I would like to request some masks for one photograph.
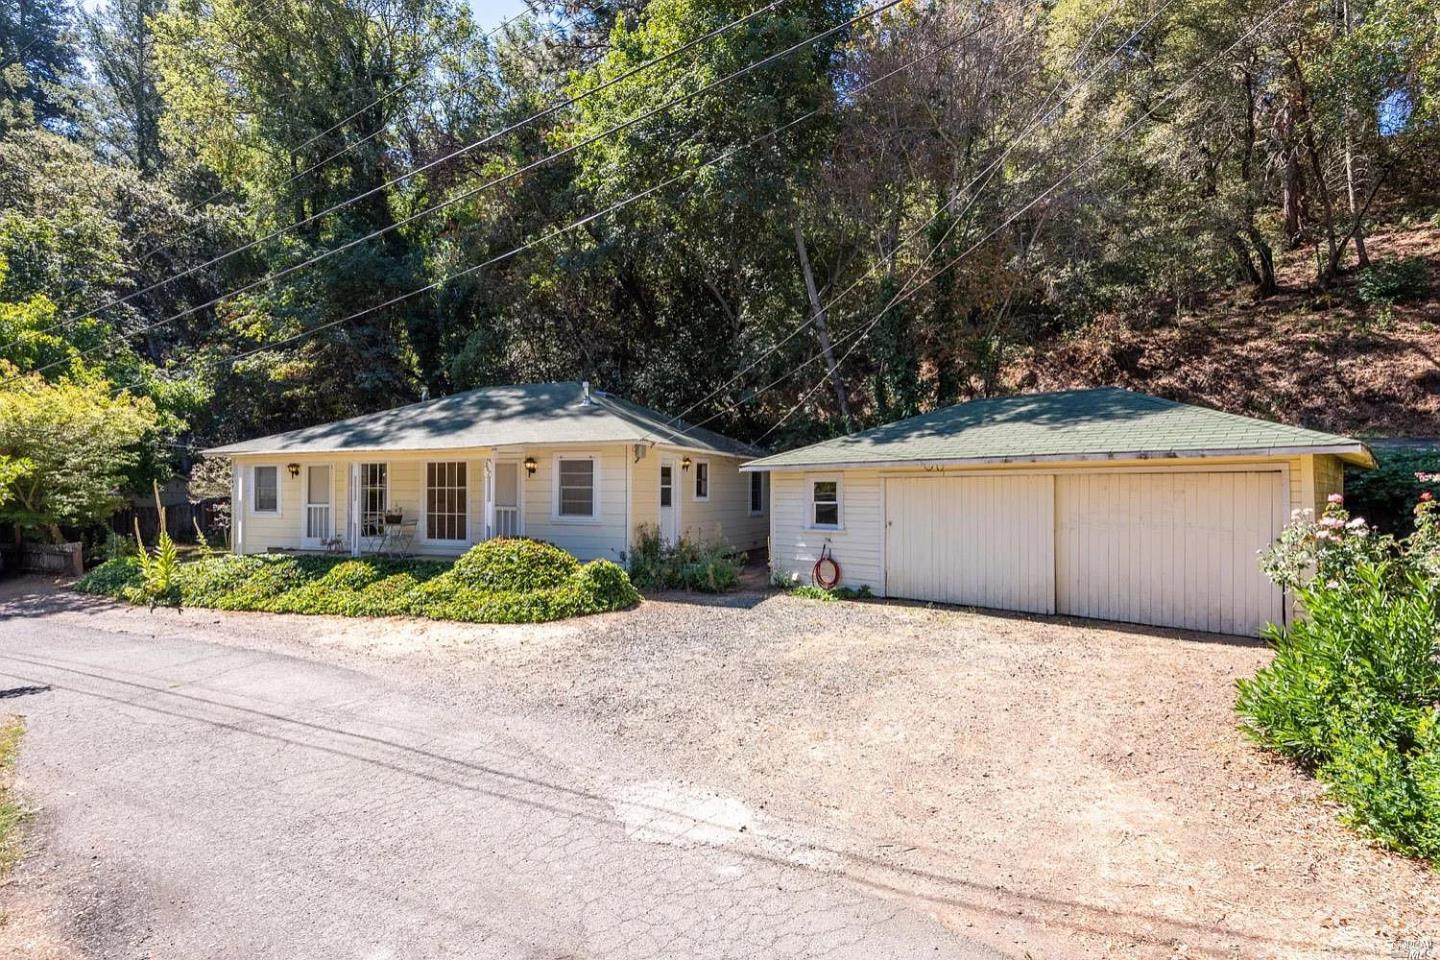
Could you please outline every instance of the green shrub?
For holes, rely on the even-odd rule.
[[[1357,287],[1357,294],[1363,302],[1372,305],[1385,305],[1418,300],[1425,296],[1429,288],[1428,264],[1423,257],[1411,257],[1402,259],[1389,259],[1376,262],[1361,272]]]
[[[1262,563],[1271,577],[1294,588],[1306,615],[1285,629],[1271,627],[1267,635],[1275,647],[1274,659],[1253,677],[1237,681],[1237,707],[1243,729],[1259,743],[1310,768],[1345,807],[1348,822],[1397,851],[1429,858],[1440,857],[1440,712],[1440,525],[1435,501],[1427,496],[1415,508],[1415,533],[1403,540],[1375,536],[1334,501],[1320,521],[1298,516]]]
[[[440,619],[504,623],[537,622],[621,609],[637,603],[640,597],[621,567],[602,559],[582,566],[566,553],[572,573],[557,581],[552,574],[558,563],[549,556],[538,565],[550,571],[541,577],[552,585],[534,589],[488,589],[474,586],[457,573],[457,566],[441,561],[270,555],[217,555],[178,565],[171,585],[179,603],[220,609],[353,616],[411,615]],[[79,589],[136,602],[148,602],[139,557],[132,556],[102,564],[79,582]],[[541,557],[559,549],[542,544],[537,552],[532,543],[518,554]],[[508,560],[489,569],[498,579]]]
[[[1347,469],[1345,477],[1346,503],[1352,512],[1363,516],[1379,529],[1399,535],[1407,534],[1413,527],[1412,507],[1423,492],[1440,492],[1440,483],[1420,479],[1440,472],[1440,451],[1382,450],[1376,451],[1377,467],[1371,470]]]
[[[504,538],[485,541],[471,548],[454,563],[452,573],[460,585],[479,590],[501,590],[524,591],[558,587],[574,575],[580,566],[575,557],[559,547],[542,541],[519,538]]]
[[[658,528],[652,525],[642,525],[637,531],[637,538],[628,559],[629,577],[632,583],[646,590],[683,589],[709,593],[729,592],[737,587],[746,558],[721,539],[699,540],[683,538],[673,546],[664,544]]]
[[[1396,581],[1387,567],[1363,564],[1342,581],[1316,579],[1298,592],[1308,615],[1286,628],[1271,627],[1266,634],[1275,646],[1275,658],[1252,678],[1238,681],[1237,709],[1245,729],[1260,743],[1313,769],[1328,761],[1335,740],[1350,724],[1361,722],[1371,728],[1391,709],[1418,709],[1440,699],[1440,666],[1436,662],[1436,616],[1440,609],[1440,590],[1435,582],[1412,572]]]
[[[812,584],[795,585],[792,581],[784,581],[781,587],[797,597],[826,601],[841,600],[864,600],[873,599],[874,595],[870,587],[866,585],[855,587],[842,586],[829,589]]]
[[[128,555],[117,557],[106,561],[92,569],[76,583],[76,589],[88,594],[119,598],[123,597],[127,590],[138,588],[143,580],[138,560],[133,552]]]

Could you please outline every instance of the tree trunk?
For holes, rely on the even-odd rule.
[[[824,308],[820,301],[809,259],[802,228],[797,220],[794,225],[794,237],[808,297],[811,305],[817,336],[837,400],[837,405],[848,432],[854,430],[843,381],[835,359]]]

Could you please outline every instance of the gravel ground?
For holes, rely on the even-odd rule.
[[[884,604],[824,603],[756,593],[714,600],[669,595],[631,611],[540,627],[480,627],[438,623],[136,610],[45,592],[9,598],[8,615],[155,637],[200,636],[207,643],[282,653],[369,674],[459,715],[502,718],[517,729],[585,731],[549,742],[548,760],[618,790],[614,808],[633,838],[676,833],[653,812],[674,810],[683,822],[752,833],[767,856],[920,914],[1005,955],[1042,957],[1385,956],[1397,941],[1440,940],[1440,879],[1417,864],[1372,848],[1344,828],[1311,780],[1254,750],[1234,728],[1233,679],[1253,672],[1270,654],[1257,643],[1197,634]],[[702,828],[685,842],[710,843]]]

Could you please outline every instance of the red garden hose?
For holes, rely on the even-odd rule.
[[[818,586],[825,589],[832,589],[839,583],[841,576],[841,570],[838,563],[829,552],[828,543],[822,549],[821,555],[812,569],[812,580]]]

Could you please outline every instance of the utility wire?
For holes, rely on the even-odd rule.
[[[423,286],[342,318],[327,322],[280,341],[260,345],[214,361],[203,361],[213,366],[232,363],[263,352],[272,351],[299,341],[323,330],[346,324],[365,315],[388,307],[515,256],[632,204],[708,167],[713,166],[740,152],[779,135],[789,129],[821,113],[824,108],[815,108],[782,125],[739,145],[732,147],[692,168],[674,175],[643,191],[633,194],[602,209],[558,228],[547,234],[479,263],[447,275]],[[881,83],[937,54],[941,49],[935,49],[855,88],[856,94]],[[983,23],[959,39],[972,36],[987,26]],[[121,389],[140,385],[144,379],[137,379]],[[192,364],[190,374],[196,372]]]
[[[574,96],[567,97],[502,129],[447,153],[394,178],[199,264],[79,315],[62,320],[40,332],[71,324],[216,264],[363,200],[450,160],[457,158],[620,83],[656,65],[670,60],[782,5],[788,0],[772,0],[767,5],[633,67]],[[712,88],[773,59],[768,59],[716,81],[579,143],[541,158],[514,171],[395,223],[231,292],[120,337],[124,339],[207,308],[230,296],[242,293],[393,230],[428,214],[450,206],[499,183],[503,183],[549,161],[570,153]],[[785,51],[782,55],[823,38],[857,21],[858,17]],[[902,0],[890,0],[874,12],[896,5]]]
[[[920,283],[895,295],[887,305],[861,328],[837,339],[832,347],[851,339],[855,342],[845,356],[849,355],[894,306],[911,298],[931,282],[951,269],[1029,210],[1044,200],[1146,120],[1152,118],[1160,107],[1167,103],[1223,58],[1276,17],[1297,0],[1286,0],[1245,32],[1223,51],[1208,59],[1193,71],[1179,84],[1121,130],[992,230]],[[690,427],[699,428],[773,388],[824,356],[823,350],[765,385]]]
[[[933,246],[931,251],[911,275],[912,280],[939,248],[982,194],[998,169],[1018,145],[1036,129],[1050,108],[1046,106],[1063,81],[1057,81],[1019,134],[1012,138],[1002,155],[973,176],[967,183],[958,188],[931,216],[900,239],[886,256],[879,260],[816,311],[809,312],[805,319],[780,340],[769,347],[729,380],[669,420],[670,425],[677,423],[716,396],[742,380],[753,369],[814,323],[819,314],[826,313],[884,265],[893,260],[906,245],[926,230],[964,194],[968,193],[979,183],[979,189],[971,193],[971,199]],[[1056,106],[1066,102],[1143,31],[1166,8],[1176,0],[1165,0],[1161,7],[1064,94]],[[1115,0],[1072,58],[1072,64],[1077,64],[1106,22],[1124,0]]]
[[[288,150],[293,155],[332,133],[383,102],[419,82],[426,74],[421,70],[409,79],[395,86],[326,129],[314,135],[304,142]],[[354,150],[385,132],[384,126],[378,129],[299,171],[272,189],[277,193],[303,177]],[[192,228],[162,246],[148,252],[141,257],[144,262],[157,255],[171,250],[203,229],[203,225]],[[512,23],[529,15],[528,10],[504,19],[481,37],[481,42],[487,41]],[[202,210],[228,192],[228,188],[222,188],[195,206]],[[422,63],[438,50],[432,49],[420,59]],[[277,212],[279,203],[271,204],[270,213]],[[310,196],[314,191],[313,187],[301,196]],[[164,283],[173,281],[179,276],[168,278]],[[108,308],[110,304],[91,312]],[[141,290],[131,296],[139,296]],[[65,323],[74,321],[59,321]]]

